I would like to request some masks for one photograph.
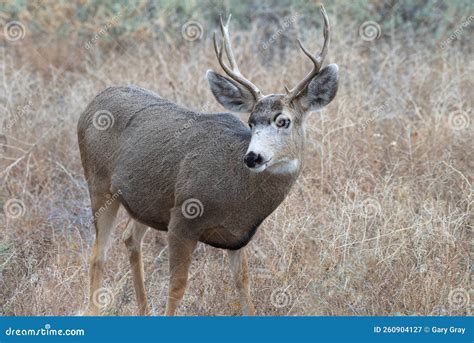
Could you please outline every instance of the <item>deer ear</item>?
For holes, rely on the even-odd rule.
[[[299,104],[304,111],[316,111],[328,105],[334,98],[337,92],[338,86],[338,66],[335,64],[330,64],[321,70],[311,81],[308,85],[294,101],[299,103]]]
[[[228,110],[236,112],[251,112],[256,101],[251,92],[250,92],[245,88],[241,86],[236,82],[218,74],[212,70],[208,70],[206,74],[212,92],[218,102]]]

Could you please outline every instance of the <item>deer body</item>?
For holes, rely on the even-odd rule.
[[[318,56],[311,55],[300,42],[301,48],[314,64],[312,71],[296,86],[285,94],[265,95],[239,72],[231,47],[228,29],[230,17],[225,26],[221,21],[222,43],[220,49],[214,36],[214,47],[220,65],[230,78],[208,71],[207,76],[211,90],[218,102],[231,111],[250,113],[248,126],[231,113],[198,113],[177,105],[147,90],[134,86],[108,88],[97,96],[81,115],[78,125],[78,139],[83,167],[88,184],[96,232],[96,238],[91,259],[89,314],[98,314],[107,251],[116,214],[120,205],[124,206],[135,222],[124,233],[124,241],[128,249],[134,286],[140,315],[150,314],[144,283],[144,273],[141,252],[141,243],[149,227],[168,232],[170,282],[166,315],[174,315],[185,290],[193,251],[198,241],[228,251],[230,265],[240,297],[243,314],[252,315],[255,311],[251,300],[247,260],[244,249],[263,220],[273,212],[285,198],[300,172],[305,142],[304,121],[311,110],[319,110],[330,102],[336,94],[338,81],[338,68],[335,64],[320,69],[329,44],[329,27],[326,12],[322,9],[325,25],[323,50]],[[230,66],[223,62],[224,50]]]
[[[179,215],[186,209],[181,206],[187,199],[194,199],[202,203],[201,214],[193,218],[187,234],[204,243],[220,248],[237,250],[246,245],[260,224],[283,200],[297,176],[299,168],[290,173],[272,175],[268,172],[254,173],[244,165],[243,159],[250,142],[251,130],[239,119],[231,113],[204,114],[191,111],[166,100],[151,92],[136,86],[108,88],[96,97],[80,118],[79,133],[84,166],[91,166],[96,170],[88,172],[101,175],[110,185],[109,193],[120,191],[120,201],[134,219],[157,230],[167,231],[172,211]],[[93,124],[94,114],[105,110],[113,115],[113,126],[100,132]],[[192,118],[192,127],[183,130]]]

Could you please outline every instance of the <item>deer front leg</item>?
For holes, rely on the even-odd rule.
[[[236,286],[239,293],[242,313],[244,315],[251,316],[255,315],[255,310],[254,306],[250,297],[250,288],[248,264],[245,250],[243,248],[238,250],[228,250],[228,254],[230,262],[230,266],[232,271]]]
[[[169,283],[169,293],[166,314],[168,316],[174,316],[177,308],[183,297],[186,288],[188,276],[188,272],[192,259],[192,255],[198,240],[191,239],[175,231],[170,228],[168,235],[169,263],[170,280]]]

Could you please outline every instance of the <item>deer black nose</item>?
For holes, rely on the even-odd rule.
[[[250,152],[246,154],[244,158],[244,162],[249,168],[253,168],[258,164],[260,164],[263,160],[261,155],[256,153],[252,151],[250,151]]]

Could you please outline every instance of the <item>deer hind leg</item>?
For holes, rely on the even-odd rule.
[[[183,233],[185,228],[172,219],[169,226],[168,237],[169,261],[169,271],[170,275],[169,284],[169,292],[166,313],[167,316],[175,316],[176,310],[184,295],[187,284],[189,268],[192,260],[192,254],[198,241],[189,237]]]
[[[142,258],[142,242],[145,235],[148,230],[147,226],[135,221],[134,220],[133,225],[128,227],[123,236],[123,240],[129,252],[129,256],[132,272],[133,282],[137,300],[139,315],[150,315],[151,313],[148,302],[144,282],[144,270]]]
[[[248,315],[252,316],[255,315],[255,309],[250,296],[250,291],[249,272],[247,258],[245,250],[243,248],[238,250],[228,250],[228,254],[230,262],[230,265],[237,289],[239,293],[242,312],[243,315]]]
[[[92,207],[94,215],[94,223],[96,230],[96,239],[93,248],[90,265],[90,287],[88,315],[100,315],[100,306],[104,306],[102,299],[105,294],[108,299],[107,292],[102,289],[104,270],[104,266],[106,259],[107,252],[110,242],[112,230],[114,226],[115,219],[120,203],[117,199],[111,200],[111,194],[107,192],[101,195],[91,195]]]

